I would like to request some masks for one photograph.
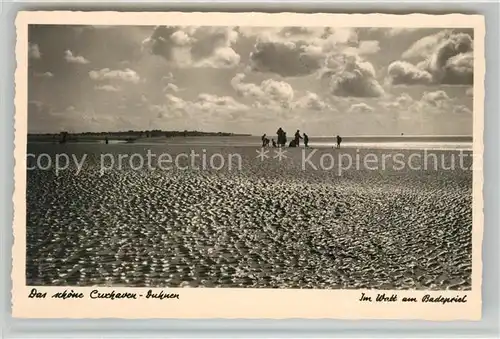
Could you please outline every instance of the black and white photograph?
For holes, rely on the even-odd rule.
[[[27,110],[25,254],[25,285],[31,288],[56,287],[280,289],[428,291],[454,291],[457,296],[473,289],[473,242],[474,181],[481,173],[482,153],[477,153],[474,123],[483,112],[475,110],[475,85],[476,39],[482,39],[472,25],[415,27],[367,25],[335,26],[294,24],[230,25],[198,25],[194,19],[181,25],[157,22],[113,25],[93,24],[89,16],[89,24],[28,24],[26,65]]]

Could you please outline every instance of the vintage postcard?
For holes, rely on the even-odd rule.
[[[485,56],[484,51],[485,24],[483,16],[456,14],[445,15],[204,13],[53,12],[19,12],[16,22],[17,34],[15,92],[15,168],[13,270],[13,316],[31,318],[292,318],[476,320],[481,319],[481,297],[483,213],[482,174]]]

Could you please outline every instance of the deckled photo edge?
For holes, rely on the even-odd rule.
[[[17,298],[25,284],[23,277],[24,273],[19,270],[24,270],[25,264],[25,248],[25,240],[19,240],[25,237],[25,227],[16,227],[16,225],[26,225],[25,213],[26,209],[26,177],[25,173],[26,163],[27,131],[27,65],[28,54],[27,52],[28,38],[27,34],[29,13],[25,12],[19,12],[15,20],[16,42],[15,46],[16,62],[16,68],[14,74],[14,148],[14,180],[13,203],[13,222],[12,266],[11,281],[12,279],[11,299],[13,316],[16,311]]]
[[[25,226],[26,218],[25,214],[26,174],[23,167],[26,167],[27,99],[26,93],[27,77],[27,28],[29,24],[50,24],[54,22],[60,23],[85,24],[151,25],[151,23],[122,21],[122,16],[129,20],[147,18],[136,13],[110,12],[100,13],[82,12],[20,12],[16,20],[17,37],[16,41],[15,104],[15,185],[13,198],[14,202],[14,217],[13,226],[14,234],[12,279],[13,283],[12,295],[13,315],[23,317],[25,313],[30,317],[51,317],[56,314],[65,315],[68,310],[59,303],[59,309],[50,312],[40,311],[33,311],[32,306],[26,305],[22,308],[17,304],[23,301],[26,290],[24,275],[25,263]],[[475,40],[474,61],[475,70],[474,81],[474,152],[480,151],[481,157],[484,149],[483,140],[484,106],[484,39],[485,29],[483,16],[456,14],[437,15],[440,20],[428,23],[435,15],[419,14],[398,15],[384,14],[319,14],[311,22],[307,20],[299,25],[308,26],[319,25],[314,23],[317,19],[337,17],[353,20],[363,18],[363,26],[380,27],[389,26],[386,22],[368,21],[382,17],[394,20],[389,27],[471,27],[483,37]],[[435,307],[435,313],[429,314],[429,308],[419,313],[419,319],[435,320],[445,320],[464,319],[479,320],[481,316],[481,282],[482,270],[481,253],[483,225],[483,199],[482,195],[483,173],[482,169],[474,174],[474,197],[473,254],[474,286],[470,294],[475,301],[473,305],[469,304],[467,311],[462,310],[449,316],[445,315],[440,305]],[[246,15],[251,14],[257,22],[261,16],[274,16],[285,21],[290,16],[295,20],[317,15],[289,13],[272,14],[252,13],[239,13],[234,25]],[[74,318],[109,317],[105,314],[106,302],[103,307],[95,307],[91,310],[81,308],[81,316],[70,315]],[[186,19],[194,19],[194,15],[213,17],[220,13],[180,13]],[[398,311],[385,319],[410,319],[413,315]],[[359,318],[374,318],[384,307],[370,307],[368,314]],[[146,308],[158,307],[158,313],[161,317],[161,306],[136,300],[137,305],[147,304]],[[160,19],[179,13],[150,13],[152,17]],[[142,318],[142,315],[119,311],[124,318]],[[286,309],[283,313],[275,310],[270,318],[286,318]],[[427,23],[405,24],[410,20],[426,19]],[[347,290],[329,291],[333,294],[341,294],[353,292]],[[332,317],[344,318],[340,308]],[[211,294],[213,290],[197,290],[196,293]],[[174,289],[183,294],[189,294],[191,290],[181,289]],[[210,25],[231,25],[218,20]],[[46,299],[42,304],[52,304],[57,308],[56,303]],[[112,21],[105,20],[105,15],[113,15]],[[258,291],[244,290],[240,293],[253,293]],[[259,312],[254,312],[253,318],[260,318]],[[192,307],[197,305],[196,300],[190,300]],[[297,295],[303,291],[286,291]],[[279,26],[276,19],[273,25],[265,24],[267,26]],[[351,22],[345,26],[361,26]],[[223,13],[227,18],[234,13]],[[121,308],[120,303],[115,303],[114,307]],[[295,21],[286,23],[290,25],[299,23]],[[319,314],[310,318],[325,317]],[[186,318],[198,316],[185,314]],[[399,304],[391,308],[403,308]],[[176,317],[174,312],[167,317]],[[215,314],[204,317],[219,317]],[[304,308],[314,305],[303,304]],[[361,310],[352,313],[366,313]],[[274,294],[282,291],[272,290]],[[239,314],[235,318],[246,316]],[[378,317],[386,318],[379,313]],[[405,16],[404,21],[398,19]],[[338,26],[344,26],[341,21]],[[235,292],[227,291],[229,295]],[[35,303],[41,305],[41,300]],[[140,310],[141,306],[133,308]]]

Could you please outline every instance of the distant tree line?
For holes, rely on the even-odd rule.
[[[182,131],[173,131],[151,130],[139,131],[129,130],[127,131],[105,132],[92,132],[70,133],[65,131],[58,133],[41,133],[37,134],[29,133],[28,138],[33,140],[39,138],[57,140],[61,143],[65,143],[69,141],[76,141],[80,137],[92,138],[93,137],[102,138],[106,137],[122,139],[130,141],[140,138],[151,138],[164,137],[168,138],[173,137],[211,136],[247,136],[250,134],[239,134],[223,132],[214,132],[190,131],[186,130]]]

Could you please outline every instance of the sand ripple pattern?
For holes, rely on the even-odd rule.
[[[79,176],[68,170],[56,176],[52,171],[28,171],[27,218],[27,283],[34,285],[108,286],[113,285],[167,287],[249,287],[258,288],[401,289],[462,290],[471,288],[472,174],[466,171],[434,172],[351,171],[340,177],[332,173],[301,170],[292,158],[281,163],[255,161],[255,148],[237,150],[243,155],[245,167],[242,171],[181,171],[113,170],[100,177],[96,163],[89,162]]]

